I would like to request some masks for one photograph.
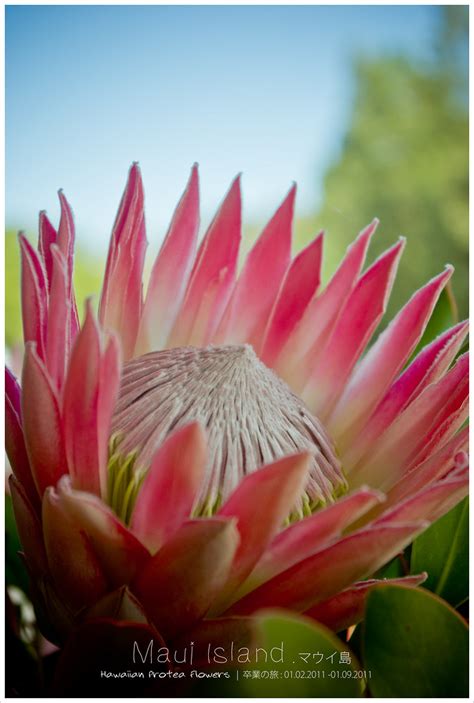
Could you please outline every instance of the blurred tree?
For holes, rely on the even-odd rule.
[[[353,117],[338,160],[326,174],[324,205],[315,219],[316,224],[328,230],[328,252],[331,270],[357,231],[377,216],[381,222],[371,248],[371,260],[401,235],[406,235],[408,241],[391,301],[388,318],[405,302],[413,291],[436,273],[448,262],[456,267],[453,285],[461,316],[467,316],[468,304],[468,87],[467,73],[468,8],[451,6],[438,9],[443,13],[431,60],[422,65],[415,65],[406,58],[398,57],[358,61],[356,68],[356,96]]]

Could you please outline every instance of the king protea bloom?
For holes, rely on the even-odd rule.
[[[61,218],[57,232],[41,212],[37,250],[21,235],[23,320],[25,348],[21,385],[6,371],[7,449],[12,468],[11,493],[40,625],[50,640],[60,643],[88,621],[148,625],[165,642],[245,639],[244,631],[257,610],[278,606],[307,615],[338,631],[361,620],[366,595],[378,581],[369,578],[467,494],[467,434],[468,355],[459,355],[467,333],[467,321],[456,324],[412,357],[440,294],[454,272],[450,265],[417,292],[369,347],[386,307],[404,245],[401,238],[363,272],[364,259],[378,221],[372,222],[354,241],[327,286],[320,285],[323,233],[292,259],[291,243],[295,188],[291,189],[238,270],[241,229],[240,179],[236,178],[198,247],[199,211],[198,172],[195,166],[143,292],[142,282],[146,245],[143,186],[138,166],[133,164],[112,233],[97,318],[89,301],[81,325],[73,290],[74,223],[71,207],[60,192]],[[401,580],[410,586],[423,582],[424,573]]]

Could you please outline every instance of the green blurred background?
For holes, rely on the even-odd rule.
[[[327,230],[324,271],[326,279],[335,268],[347,246],[361,228],[376,216],[382,221],[370,251],[370,261],[400,235],[407,236],[408,244],[403,257],[386,319],[408,299],[412,292],[449,262],[457,268],[452,283],[461,318],[468,315],[468,86],[467,63],[468,37],[468,7],[441,7],[443,19],[433,40],[433,51],[429,61],[417,61],[402,55],[391,55],[375,58],[360,56],[354,60],[355,98],[345,136],[338,154],[328,168],[325,176],[323,203],[317,212],[295,219],[295,249],[302,248],[320,228]],[[15,230],[8,229],[5,240],[6,294],[6,344],[10,349],[21,343],[20,280],[18,247]],[[104,265],[103,257],[85,250],[79,245],[76,262],[75,283],[80,311],[85,297],[99,292]],[[264,222],[246,222],[244,248],[248,248]]]

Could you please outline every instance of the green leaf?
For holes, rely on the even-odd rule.
[[[423,586],[440,596],[456,607],[462,603],[469,596],[469,507],[467,498],[432,525],[432,526],[416,539],[413,545],[411,561],[411,573],[418,573],[425,570],[428,574],[428,579]]]
[[[357,697],[361,695],[363,687],[362,673],[354,656],[342,642],[330,631],[321,625],[303,616],[296,616],[283,611],[270,610],[262,612],[258,624],[261,635],[256,656],[260,660],[254,663],[248,668],[259,672],[259,678],[247,678],[244,671],[239,672],[239,680],[245,696],[255,697]],[[342,661],[350,659],[351,663],[340,663],[342,653]]]
[[[374,697],[469,697],[469,638],[466,622],[446,603],[426,590],[390,585],[383,585],[371,591],[367,600],[363,647],[365,669],[371,673],[367,683]]]
[[[397,578],[402,577],[407,574],[403,569],[401,560],[398,555],[394,559],[377,571],[377,573],[373,576],[378,579]]]

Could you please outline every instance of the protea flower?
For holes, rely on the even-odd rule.
[[[195,166],[143,294],[142,279],[146,245],[143,189],[138,165],[133,165],[112,233],[97,321],[90,302],[80,325],[72,283],[74,235],[73,214],[62,192],[60,225],[56,232],[44,213],[40,214],[38,251],[21,235],[23,324],[26,344],[21,385],[7,371],[7,450],[14,473],[10,482],[16,518],[32,583],[39,621],[48,639],[61,644],[88,621],[149,628],[165,642],[247,639],[253,614],[271,605],[306,614],[338,632],[360,620],[368,591],[378,582],[369,578],[433,522],[467,493],[467,354],[457,357],[468,331],[463,321],[442,334],[411,359],[440,294],[453,272],[450,266],[419,289],[366,352],[385,309],[404,244],[402,238],[361,273],[376,220],[359,234],[326,287],[320,290],[323,233],[292,259],[291,240],[295,187],[288,194],[237,272],[241,229],[240,179],[235,180],[196,252],[199,221],[198,173]],[[424,581],[422,574],[401,579],[410,586]]]

